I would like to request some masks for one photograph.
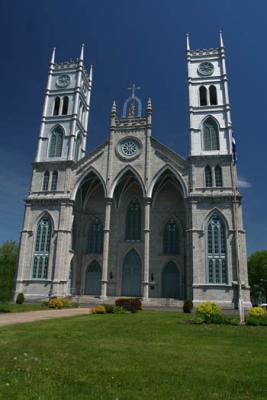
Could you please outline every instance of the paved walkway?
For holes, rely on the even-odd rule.
[[[24,323],[36,321],[41,320],[45,320],[57,318],[68,317],[79,315],[89,314],[89,308],[71,308],[73,309],[50,310],[32,311],[16,313],[6,313],[0,314],[0,327],[4,326],[9,325]]]

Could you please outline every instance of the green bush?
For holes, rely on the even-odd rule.
[[[128,311],[124,308],[120,306],[115,306],[113,310],[113,313],[116,314],[127,314],[131,312],[129,311]]]
[[[187,299],[185,300],[184,301],[183,308],[183,312],[186,313],[191,313],[193,308],[193,303],[191,299]]]
[[[223,323],[223,318],[221,314],[221,308],[216,304],[212,302],[206,302],[197,306],[196,312],[197,316],[197,317],[202,318],[204,322],[209,323]]]
[[[18,251],[18,244],[14,241],[7,241],[0,245],[0,302],[6,303],[12,299],[15,284],[16,268],[16,262]]]
[[[249,311],[249,316],[253,316],[258,317],[264,316],[266,313],[266,311],[261,307],[252,307]]]
[[[106,313],[113,313],[114,311],[114,306],[109,304],[103,304],[104,309],[105,307]]]
[[[23,304],[24,302],[24,294],[23,293],[19,293],[17,296],[16,300],[16,304]]]
[[[10,313],[11,311],[9,305],[10,304],[0,304],[0,313]]]
[[[131,313],[135,313],[140,310],[142,310],[142,303],[140,299],[139,298],[135,298],[121,297],[115,301],[115,305],[123,308],[127,311],[130,311]]]
[[[246,325],[255,326],[267,326],[267,313],[265,313],[265,314],[261,316],[249,315],[246,318]]]

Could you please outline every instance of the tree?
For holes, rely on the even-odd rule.
[[[16,264],[18,253],[19,248],[17,242],[13,241],[5,241],[0,247],[0,302],[5,302],[11,300],[15,282],[16,270]]]
[[[252,254],[248,259],[248,271],[249,283],[251,287],[251,293],[252,301],[256,303],[261,302],[267,302],[267,250],[263,250],[261,251],[257,251]]]

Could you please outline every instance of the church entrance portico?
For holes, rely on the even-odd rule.
[[[137,252],[133,249],[126,255],[123,263],[122,274],[122,288],[121,292],[122,296],[140,297],[141,295],[142,269],[141,260]]]

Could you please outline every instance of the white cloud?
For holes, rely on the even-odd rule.
[[[248,181],[242,177],[238,177],[237,187],[238,186],[240,188],[251,188],[252,186],[252,184]]]

